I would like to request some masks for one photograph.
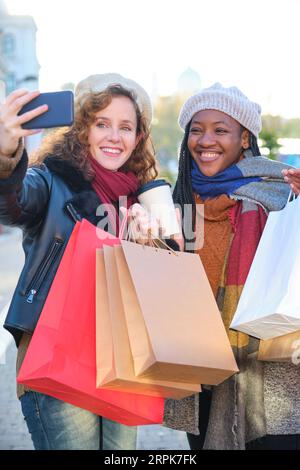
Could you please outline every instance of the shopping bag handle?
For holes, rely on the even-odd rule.
[[[177,252],[171,248],[168,244],[161,239],[160,238],[154,239],[150,237],[149,239],[150,245],[151,246],[152,246],[159,249],[165,249],[169,251],[176,256],[178,256],[178,252]]]
[[[160,238],[153,239],[151,236],[151,231],[149,228],[148,233],[148,239],[147,239],[149,246],[155,247],[157,249],[165,249],[169,251],[173,254],[177,256],[178,256],[178,253],[174,250],[165,242]],[[127,208],[123,208],[122,215],[123,213],[123,218],[120,227],[119,233],[119,237],[121,240],[124,239],[125,228],[128,220],[128,214],[129,212]],[[131,237],[130,238],[130,233],[131,231],[132,238],[135,243],[137,243],[137,242],[134,236],[134,232],[132,228],[131,224],[129,224],[125,239],[125,240],[129,240]]]
[[[122,213],[123,217],[121,223],[119,231],[119,239],[123,239],[126,225],[128,220],[128,212],[129,212],[127,208],[123,207],[122,206],[123,210]]]
[[[290,202],[294,201],[297,197],[295,193],[291,190],[290,190],[287,201],[286,205]]]

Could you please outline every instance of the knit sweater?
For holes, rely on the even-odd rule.
[[[230,396],[222,392],[213,403],[214,413],[211,413],[205,448],[216,449],[243,449],[246,442],[268,434],[300,434],[300,375],[298,367],[291,364],[261,362],[257,360],[257,340],[250,338],[247,372],[243,382],[246,394],[245,436],[244,445],[241,437],[239,442],[233,443],[226,429],[227,414],[231,425],[231,418],[226,406],[226,400],[230,400]],[[222,270],[227,245],[230,241],[229,232],[234,230],[229,215],[229,210],[217,215],[213,213],[218,205],[216,200],[207,200],[205,204],[205,211],[204,244],[202,249],[198,251],[207,273],[212,288],[215,294],[220,280],[218,278]],[[196,401],[189,397],[189,401],[186,399],[175,402],[171,400],[166,401],[167,412],[165,416],[169,418],[164,424],[175,429],[183,430],[197,434],[198,420]],[[236,200],[243,199],[237,204],[243,204],[245,210],[255,209],[255,201],[263,201],[262,206],[277,210],[284,205],[284,200],[286,196],[282,195],[282,202],[278,202],[278,185],[268,191],[264,189],[260,192],[260,187],[253,184],[232,199]],[[279,180],[280,174],[275,165],[269,168]],[[211,248],[214,244],[219,246],[214,248],[214,261],[211,261],[212,254]],[[201,203],[200,197],[196,197],[196,202]],[[269,160],[266,167],[273,164]],[[228,210],[231,205],[229,197]],[[194,416],[191,410],[194,405]],[[254,165],[258,164],[254,160]]]
[[[200,257],[215,297],[217,296],[219,286],[225,257],[227,252],[232,232],[232,226],[229,219],[229,209],[235,205],[236,201],[231,200],[225,195],[213,199],[209,199],[204,202],[198,195],[195,195],[196,208],[199,204],[204,204],[204,241],[203,246],[195,252],[200,255]],[[225,208],[225,210],[219,210],[220,206]]]
[[[265,409],[266,429],[266,433],[271,435],[288,434],[300,434],[300,372],[299,367],[292,364],[275,363],[263,362],[264,372],[264,386],[263,393]],[[229,210],[236,202],[225,196],[207,200],[204,203],[196,194],[196,204],[204,204],[205,209],[204,216],[204,243],[202,249],[197,250],[203,264],[213,291],[216,296],[220,280],[225,257],[230,241],[230,235],[232,232],[232,226],[229,217]],[[224,206],[225,202],[225,210],[218,210],[219,206]]]

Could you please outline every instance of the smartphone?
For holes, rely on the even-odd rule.
[[[46,93],[42,93],[24,106],[17,115],[21,115],[42,105],[47,104],[48,106],[48,111],[21,125],[23,129],[39,129],[59,127],[69,126],[73,124],[74,118],[74,96],[72,91],[67,90],[63,91]]]

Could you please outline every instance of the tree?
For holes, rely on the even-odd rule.
[[[276,160],[278,153],[278,151],[281,146],[278,142],[278,138],[282,135],[282,118],[279,116],[264,115],[262,118],[262,130],[259,136],[262,142],[262,146],[268,149],[269,153],[268,157],[273,160]]]
[[[282,137],[291,138],[300,138],[300,118],[294,118],[292,119],[284,120],[282,128]]]
[[[152,136],[154,145],[160,165],[161,170],[161,174],[168,175],[169,179],[174,183],[175,172],[175,168],[177,168],[177,160],[179,144],[182,138],[182,131],[178,124],[178,117],[180,109],[183,103],[183,98],[179,95],[170,95],[172,96],[159,97],[154,105],[154,118],[152,126]]]

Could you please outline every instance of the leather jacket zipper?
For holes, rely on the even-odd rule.
[[[82,221],[82,217],[80,215],[75,209],[72,203],[68,203],[66,206],[67,211],[68,211],[75,223],[79,221]]]
[[[37,294],[46,276],[54,261],[57,257],[63,245],[63,241],[56,238],[50,249],[48,254],[43,261],[39,267],[32,280],[30,286],[27,291],[26,295],[27,297],[26,301],[29,303],[33,303],[35,295]]]

